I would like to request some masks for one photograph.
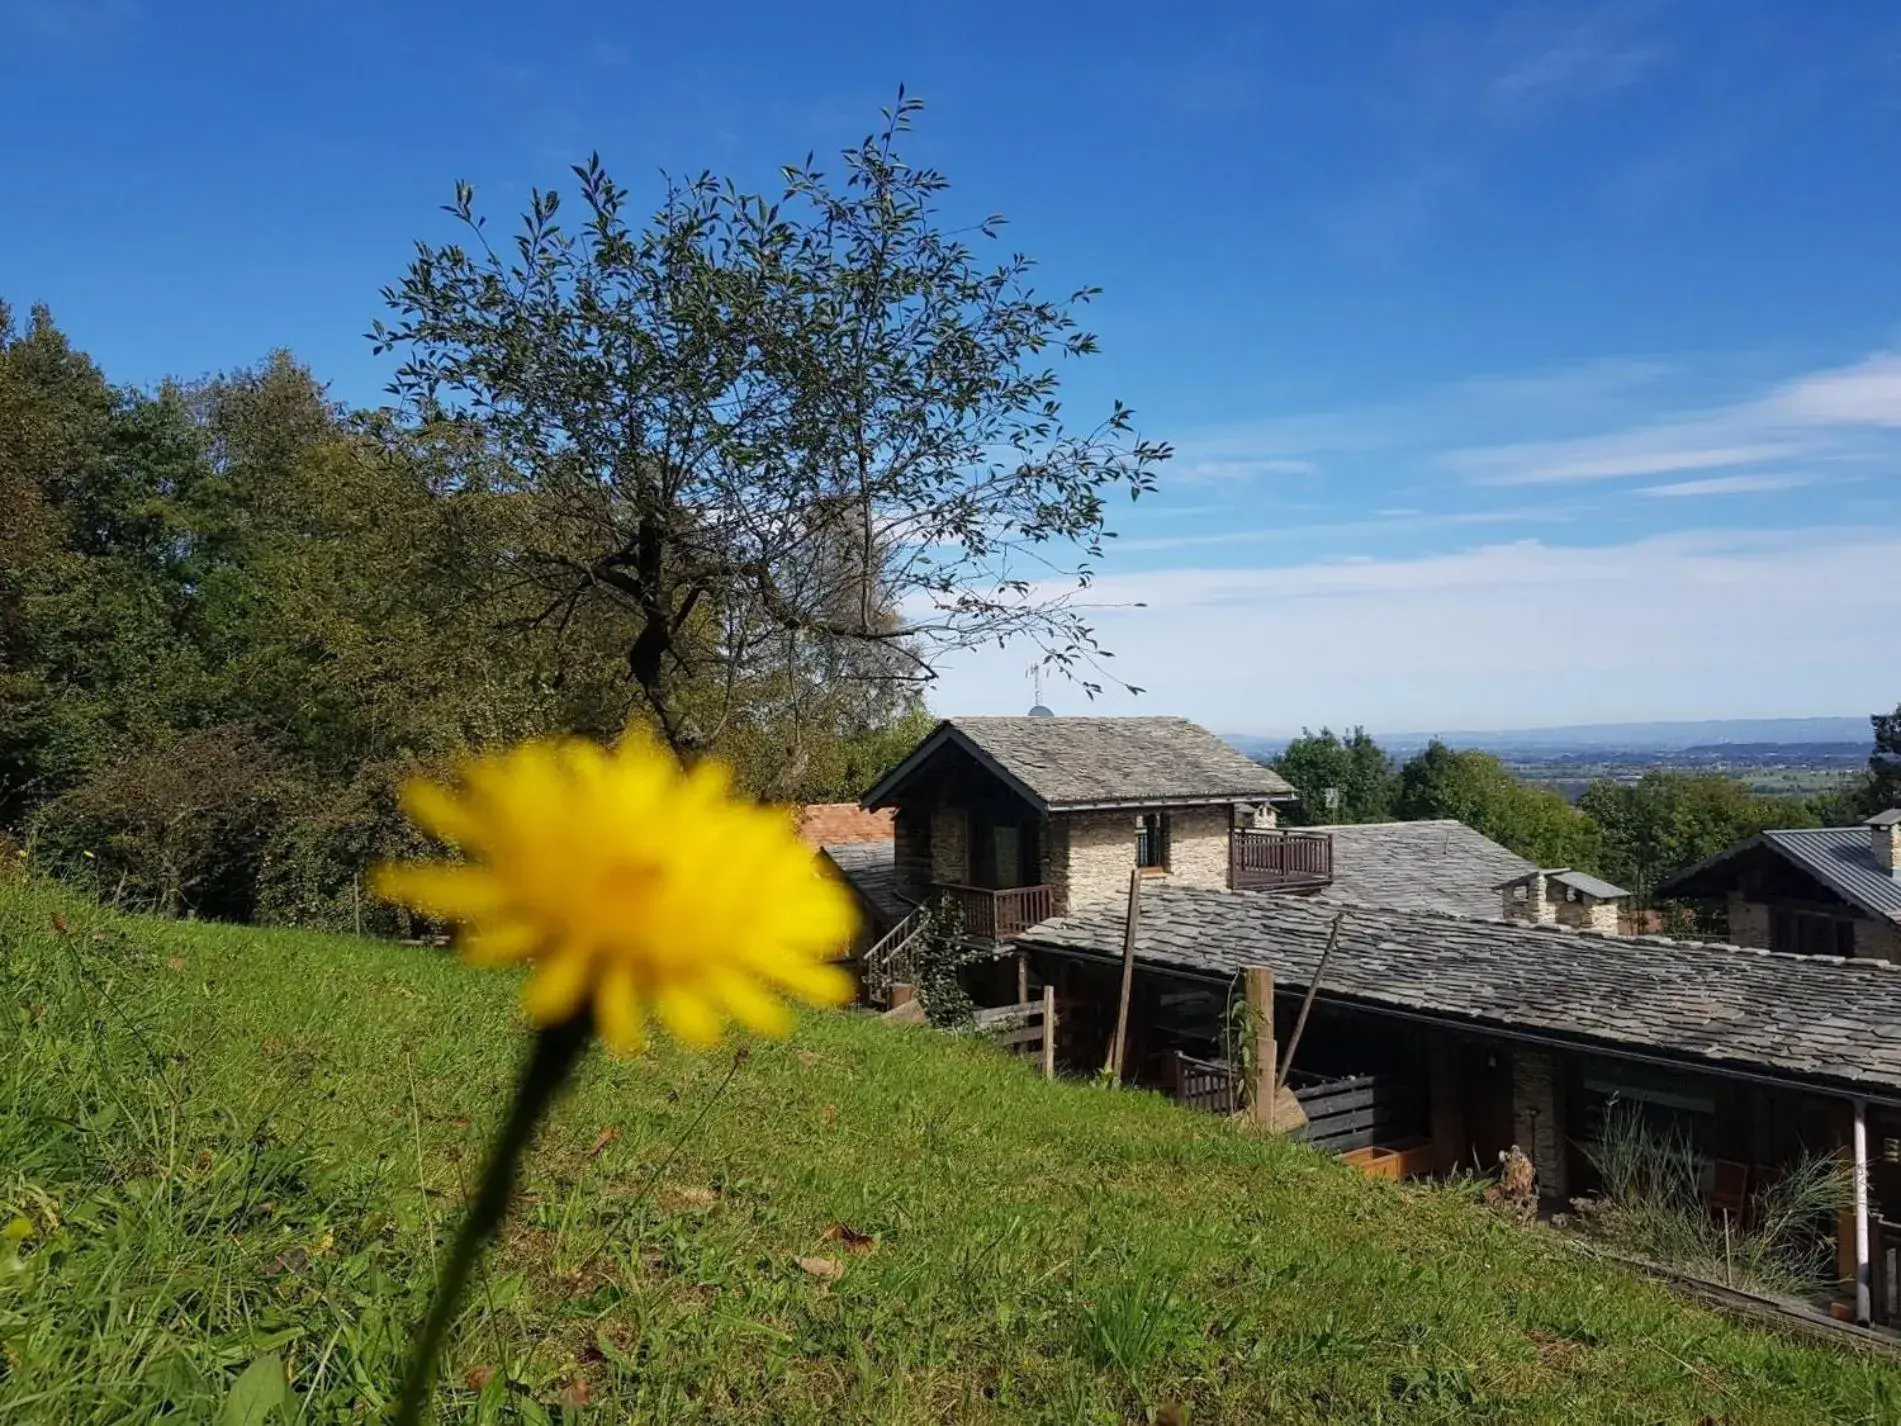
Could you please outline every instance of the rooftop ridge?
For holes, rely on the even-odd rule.
[[[1641,944],[1684,950],[1728,953],[1810,966],[1845,967],[1882,974],[1901,973],[1901,964],[1870,957],[1815,956],[1722,942],[1689,941],[1653,933],[1626,935],[1591,928],[1549,923],[1525,923],[1496,918],[1471,917],[1436,909],[1315,901],[1293,897],[1274,897],[1270,894],[1161,884],[1144,885],[1144,894],[1195,900],[1205,897],[1256,897],[1311,912],[1317,920],[1331,920],[1334,915],[1373,912],[1380,915],[1425,919],[1513,934],[1526,933],[1600,941],[1621,946]],[[1103,908],[1101,914],[1121,919],[1115,908]],[[1055,917],[1038,925],[1049,925],[1070,917]]]

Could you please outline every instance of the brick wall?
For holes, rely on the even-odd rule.
[[[1565,1138],[1558,1084],[1558,1066],[1553,1056],[1543,1052],[1515,1047],[1511,1061],[1514,1138],[1521,1150],[1529,1156],[1537,1173],[1540,1197],[1562,1203],[1569,1196],[1565,1159]]]
[[[1767,950],[1771,945],[1770,919],[1769,908],[1764,904],[1746,901],[1739,892],[1730,892],[1728,900],[1729,939],[1733,944]]]
[[[931,853],[932,881],[940,883],[967,884],[969,879],[968,816],[963,808],[938,807],[931,814]]]
[[[802,838],[812,847],[893,840],[894,835],[894,813],[889,809],[866,811],[855,803],[806,804],[801,810],[799,831]]]
[[[1175,809],[1169,813],[1169,878],[1180,884],[1208,889],[1227,890],[1229,869],[1229,842],[1233,816],[1228,805]]]

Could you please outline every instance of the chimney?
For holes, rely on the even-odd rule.
[[[1896,878],[1901,880],[1901,809],[1890,809],[1870,818],[1866,824],[1869,829],[1872,855],[1877,866]]]
[[[1546,872],[1541,869],[1502,885],[1504,919],[1527,924],[1551,924],[1557,920],[1557,910],[1550,898]]]

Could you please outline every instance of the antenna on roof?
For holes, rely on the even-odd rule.
[[[1028,713],[1029,717],[1054,717],[1053,711],[1043,704],[1042,665],[1038,663],[1030,666],[1027,672],[1033,683],[1034,695],[1034,702]]]

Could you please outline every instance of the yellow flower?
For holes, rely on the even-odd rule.
[[[379,867],[374,885],[381,896],[440,919],[460,922],[462,955],[477,965],[535,962],[523,999],[530,1017],[543,1025],[565,1020],[591,1001],[595,1027],[614,1050],[638,1050],[650,1012],[678,1040],[698,1047],[717,1043],[729,1019],[766,1034],[784,1034],[791,1022],[782,995],[831,1006],[851,999],[851,976],[829,960],[843,951],[857,920],[849,895],[835,879],[822,876],[783,814],[734,798],[725,768],[707,761],[688,771],[643,733],[632,729],[613,753],[583,740],[540,741],[466,761],[453,788],[419,780],[404,787],[404,809],[421,828],[462,850],[468,861]]]

